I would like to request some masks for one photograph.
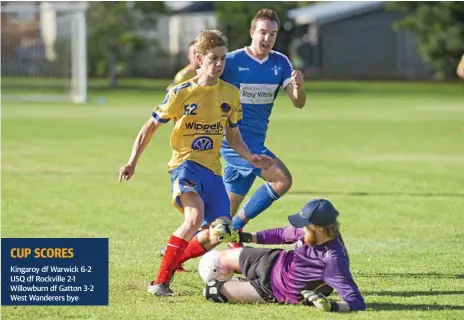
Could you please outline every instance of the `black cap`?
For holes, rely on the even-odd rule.
[[[306,204],[299,213],[288,216],[288,220],[292,226],[297,228],[301,228],[309,224],[324,226],[329,225],[336,222],[339,212],[335,208],[331,202],[325,199],[313,199]]]

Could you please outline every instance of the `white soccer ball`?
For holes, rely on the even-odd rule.
[[[221,265],[219,257],[219,250],[211,250],[202,256],[199,263],[199,268],[198,268],[200,276],[205,283],[207,283],[214,280],[219,281],[228,281],[232,279],[234,271],[224,267]]]

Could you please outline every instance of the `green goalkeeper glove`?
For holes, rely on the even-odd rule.
[[[327,312],[332,311],[332,305],[330,301],[323,295],[309,290],[305,290],[300,293],[302,294],[304,298],[303,303],[307,305],[312,305],[318,309]]]
[[[236,230],[232,228],[230,224],[226,221],[221,219],[216,219],[210,226],[210,235],[213,237],[217,237],[220,242],[240,242],[240,236],[239,231]]]

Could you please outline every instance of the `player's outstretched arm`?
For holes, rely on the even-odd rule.
[[[304,77],[302,72],[298,70],[293,70],[291,76],[291,82],[284,88],[287,94],[291,100],[293,105],[298,108],[303,108],[305,104],[306,100],[306,94],[304,88]]]
[[[254,166],[258,168],[264,169],[268,169],[275,164],[275,160],[267,155],[261,154],[252,154],[243,140],[239,131],[238,127],[234,127],[226,126],[226,138],[228,143],[231,147],[233,149],[243,158],[250,162]]]
[[[302,238],[304,234],[303,230],[292,227],[269,229],[258,232],[250,233],[234,230],[230,224],[230,223],[221,219],[217,219],[210,225],[210,236],[213,238],[217,238],[219,242],[230,242],[253,243],[266,245],[279,244],[290,244],[295,243],[298,239]]]
[[[367,309],[364,299],[359,290],[358,287],[353,278],[349,266],[348,257],[330,256],[327,259],[327,265],[324,274],[324,282],[326,283],[336,290],[340,295],[343,301],[330,301],[326,298],[325,298],[330,304],[330,309],[325,311],[339,312],[360,311]],[[322,301],[320,297],[316,299],[321,303],[320,307],[325,308],[326,303]],[[302,291],[302,295],[305,296],[305,295]],[[315,304],[316,307],[319,307]]]
[[[129,180],[134,173],[137,162],[140,157],[152,138],[157,129],[162,125],[162,122],[157,121],[155,118],[151,117],[142,127],[139,132],[134,142],[131,154],[127,164],[120,169],[119,182],[123,180]]]
[[[250,151],[247,146],[244,142],[242,138],[239,130],[238,127],[227,127],[226,130],[226,137],[227,141],[231,148],[235,150],[241,157],[251,162],[253,155]]]

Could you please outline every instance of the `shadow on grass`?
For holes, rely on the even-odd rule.
[[[361,191],[357,192],[348,192],[326,191],[322,191],[310,190],[306,191],[302,190],[291,190],[287,193],[291,194],[302,195],[329,195],[351,196],[358,197],[381,196],[387,196],[385,197],[394,196],[398,196],[421,197],[439,197],[460,198],[464,198],[464,193],[440,192],[423,192],[415,193],[387,192],[365,192]]]
[[[452,279],[464,279],[464,274],[455,274],[449,273],[451,274],[428,273],[356,273],[356,277],[385,278],[421,278]]]
[[[464,310],[464,306],[452,305],[427,304],[407,304],[385,303],[368,303],[367,306],[368,309],[372,309],[376,311],[384,310],[411,311],[415,310],[428,311],[453,310]]]
[[[464,297],[464,290],[439,291],[387,291],[381,290],[383,291],[363,291],[363,294],[368,295],[384,296],[399,297],[406,297],[425,296],[429,296],[452,295],[463,295]]]

